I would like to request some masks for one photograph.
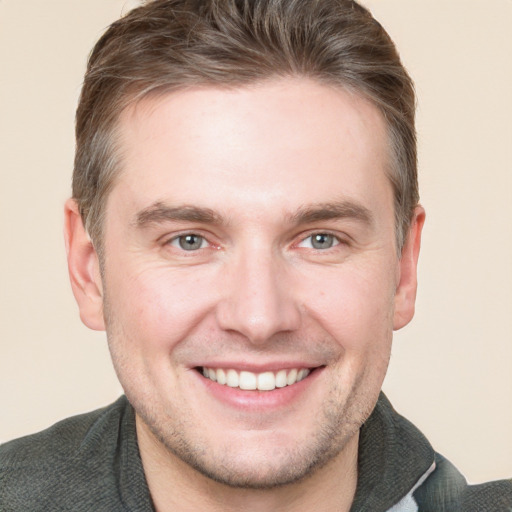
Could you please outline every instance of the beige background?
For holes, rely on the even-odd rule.
[[[436,448],[453,461],[473,482],[512,476],[512,35],[512,0],[368,0],[366,1],[397,43],[406,64],[415,79],[419,97],[418,121],[422,199],[428,214],[421,264],[417,315],[413,323],[396,336],[390,372],[384,387],[397,409],[409,417],[426,433]],[[134,2],[119,0],[0,0],[0,439],[6,440],[43,428],[63,417],[104,405],[117,397],[121,390],[112,371],[104,337],[81,326],[68,284],[61,231],[63,202],[69,193],[73,151],[73,115],[87,54],[105,27]]]

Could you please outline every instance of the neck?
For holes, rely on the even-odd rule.
[[[277,512],[307,512],[349,512],[356,491],[357,477],[358,433],[352,437],[336,457],[304,479],[296,483],[268,489],[255,489],[235,488],[216,482],[200,473],[168,451],[150,431],[141,419],[137,417],[137,433],[140,452],[146,478],[156,512],[171,512],[197,510],[208,512],[229,512],[243,510],[247,512],[270,510]]]

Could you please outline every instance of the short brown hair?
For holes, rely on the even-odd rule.
[[[100,252],[103,217],[106,201],[120,166],[115,134],[120,113],[130,104],[150,94],[168,92],[182,88],[203,85],[234,87],[278,77],[305,77],[352,91],[367,99],[379,108],[387,124],[390,148],[389,176],[394,192],[397,244],[401,248],[419,198],[417,180],[414,87],[388,34],[366,9],[352,0],[152,0],[133,10],[110,26],[94,47],[89,60],[76,117],[76,152],[73,179],[73,196],[76,200],[85,226]]]

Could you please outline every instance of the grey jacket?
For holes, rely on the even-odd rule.
[[[137,444],[134,411],[124,396],[109,407],[67,419],[40,433],[15,440],[0,446],[0,512],[51,512],[62,511],[85,512],[119,511],[150,512],[154,510],[144,474]],[[385,396],[381,394],[374,411],[361,430],[359,453],[358,484],[352,512],[512,512],[512,480],[505,480],[470,487],[459,472],[446,460],[434,451],[424,436],[407,420],[395,412]]]

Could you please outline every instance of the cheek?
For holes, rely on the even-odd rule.
[[[213,298],[205,291],[214,289],[209,282],[208,276],[203,275],[199,272],[181,272],[163,268],[149,268],[135,272],[125,271],[123,277],[111,275],[106,281],[106,288],[112,320],[122,327],[124,337],[132,340],[134,344],[138,344],[146,351],[151,348],[158,350],[171,348],[192,331],[211,308]]]
[[[340,269],[336,272],[331,272],[323,277],[320,273],[316,273],[315,280],[322,283],[315,293],[311,293],[309,298],[305,303],[310,315],[322,324],[323,328],[346,350],[363,351],[370,349],[374,351],[381,346],[387,349],[392,331],[392,324],[394,305],[394,290],[392,276],[385,273],[358,268]]]

